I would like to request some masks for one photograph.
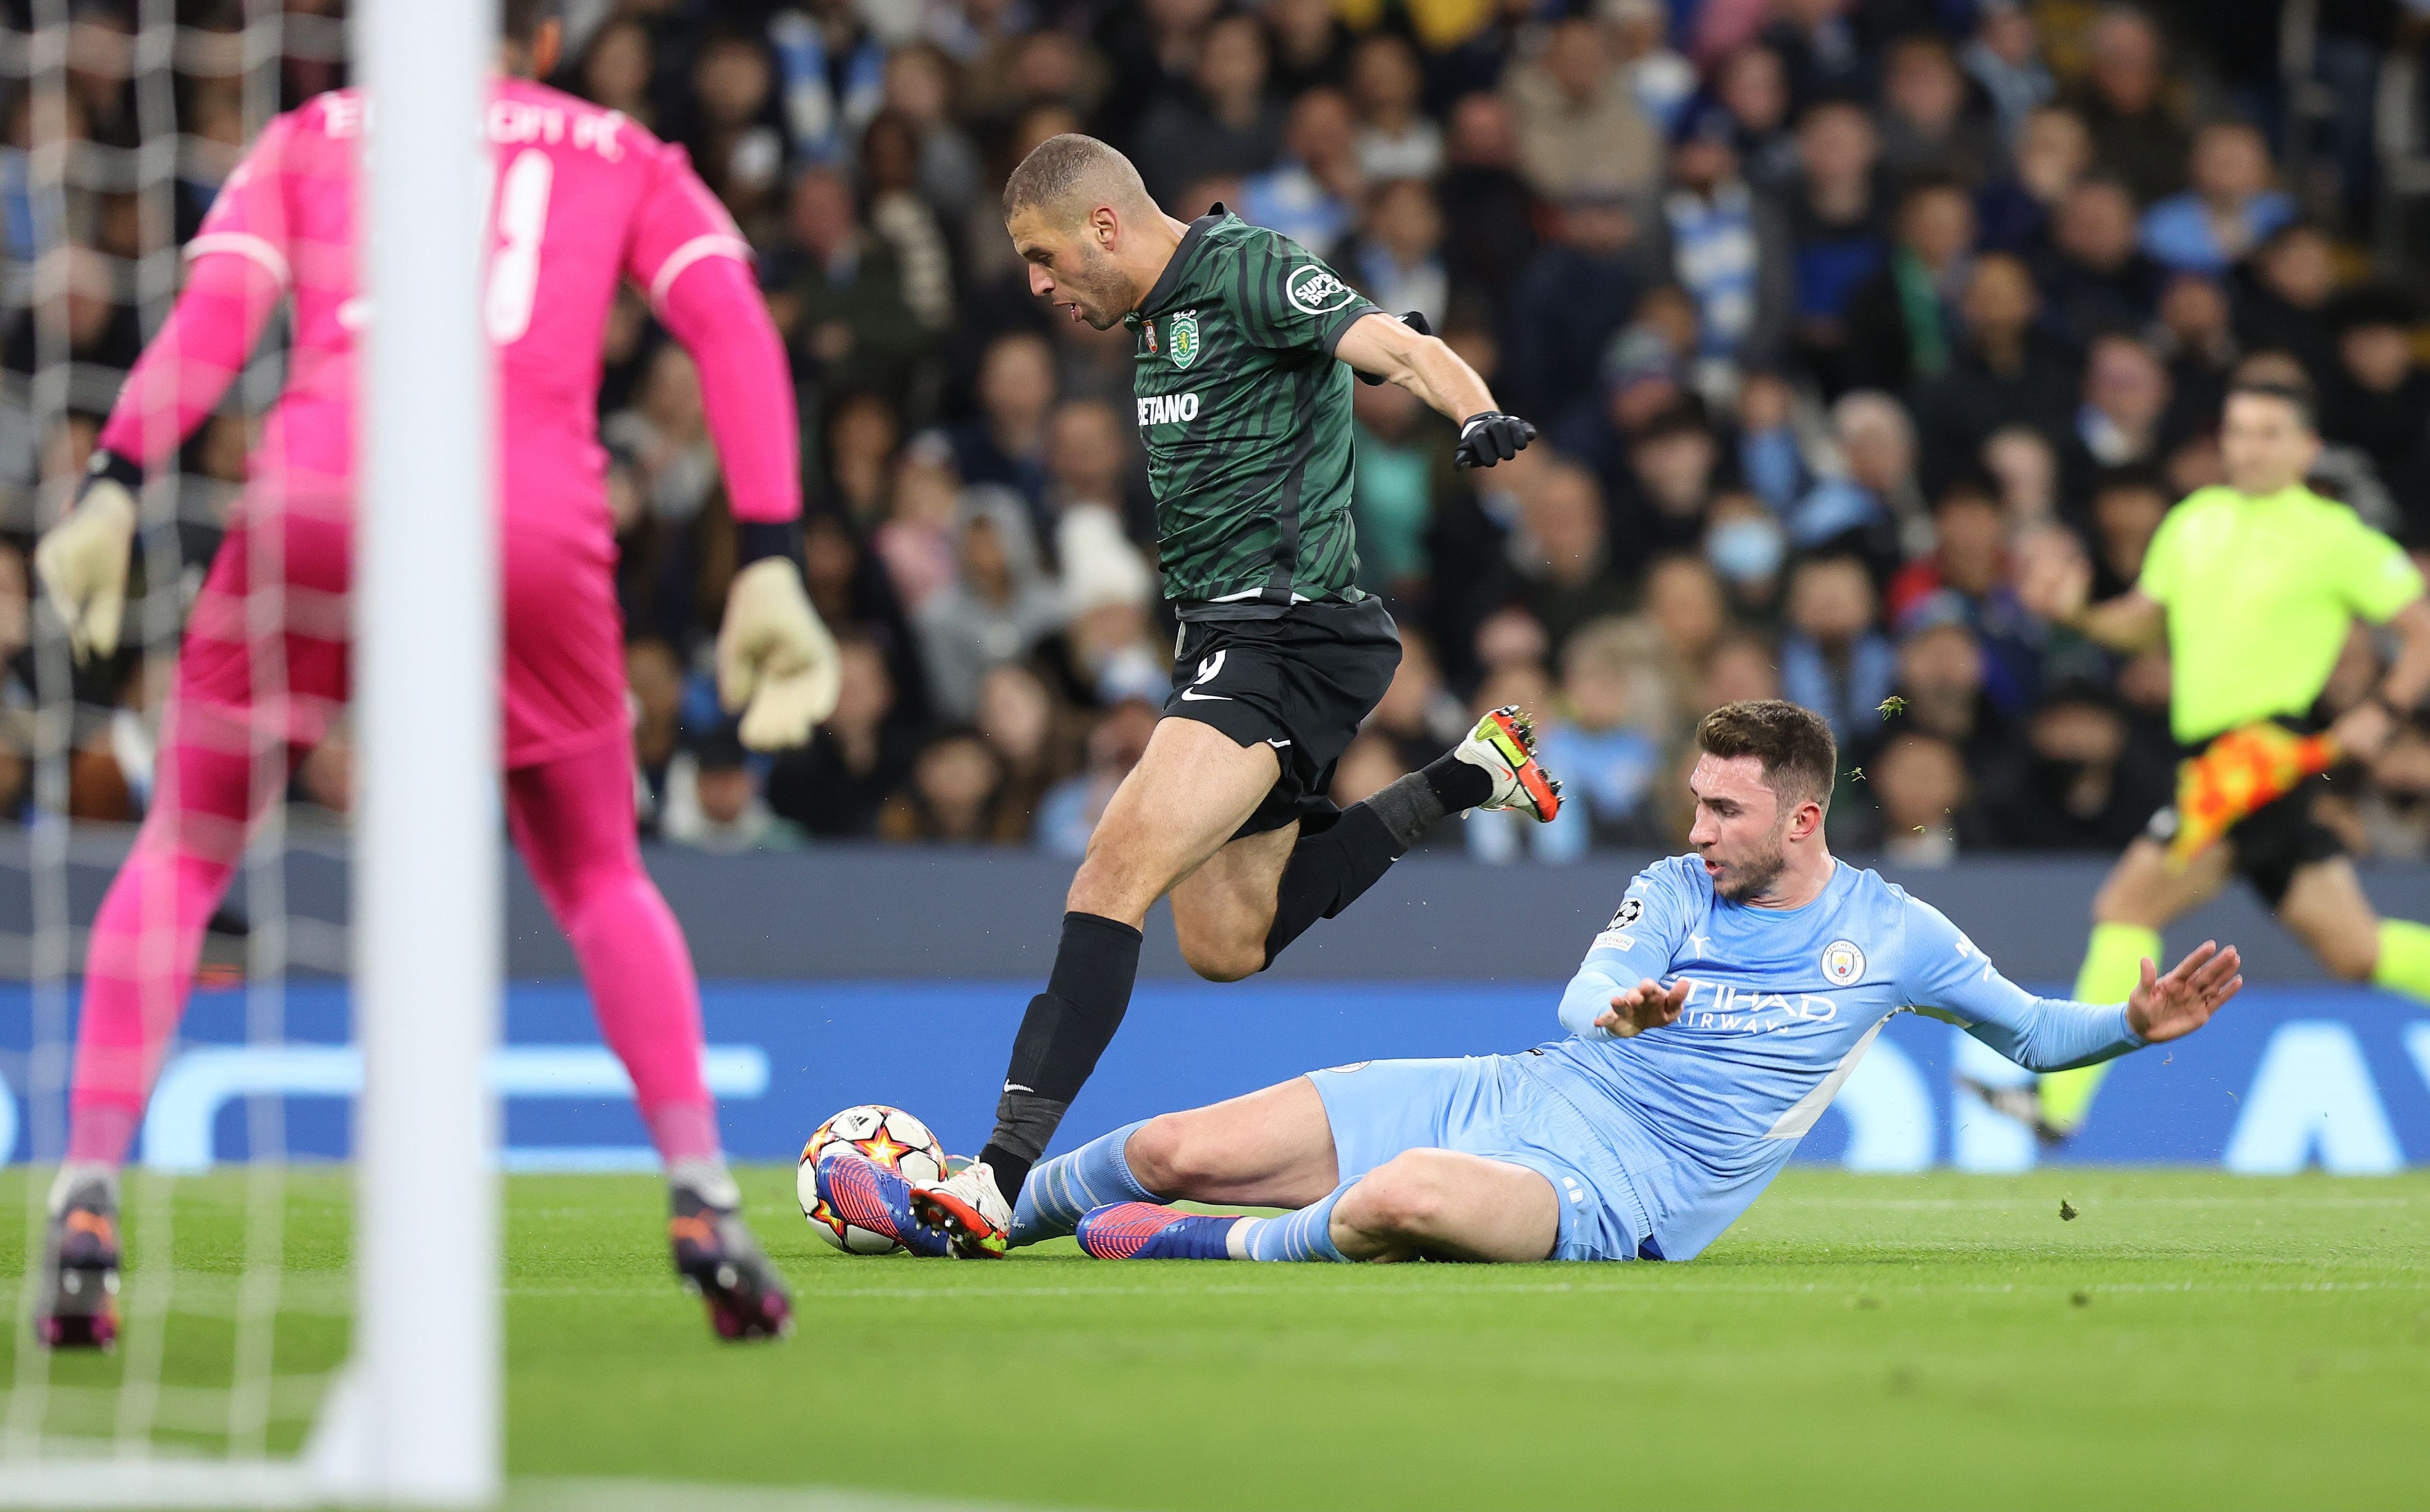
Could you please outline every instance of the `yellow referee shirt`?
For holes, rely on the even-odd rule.
[[[2351,508],[2298,485],[2267,496],[2249,497],[2225,487],[2205,488],[2188,496],[2167,515],[2148,548],[2137,588],[2165,607],[2172,663],[2172,727],[2178,741],[2189,745],[2264,718],[2303,715],[2319,698],[2355,617],[2382,623],[2424,591],[2423,577],[2395,540],[2363,523]]]

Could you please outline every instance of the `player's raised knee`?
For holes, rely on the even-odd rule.
[[[1123,1146],[1123,1156],[1133,1175],[1146,1190],[1166,1197],[1182,1197],[1201,1188],[1212,1172],[1211,1162],[1219,1150],[1191,1113],[1177,1113],[1155,1117],[1135,1132]]]
[[[1251,940],[1184,935],[1179,941],[1184,959],[1193,972],[1205,979],[1216,982],[1236,982],[1261,972],[1268,963],[1263,939]]]
[[[1409,1151],[1376,1168],[1343,1196],[1336,1210],[1338,1218],[1362,1232],[1381,1236],[1424,1237],[1435,1232],[1444,1213],[1450,1193],[1442,1173],[1442,1151]]]

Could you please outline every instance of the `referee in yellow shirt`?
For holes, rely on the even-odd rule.
[[[2172,732],[2189,759],[2220,737],[2266,722],[2306,734],[2322,727],[2314,710],[2355,618],[2389,627],[2402,640],[2395,660],[2372,693],[2328,726],[2340,755],[2369,761],[2430,690],[2430,610],[2422,575],[2397,543],[2302,483],[2322,451],[2310,390],[2287,382],[2239,381],[2227,394],[2220,439],[2228,485],[2196,490],[2172,509],[2151,541],[2136,586],[2105,603],[2088,604],[2090,570],[2079,553],[2047,557],[2027,570],[2021,595],[2035,612],[2120,652],[2138,652],[2165,642],[2172,659]],[[2338,838],[2312,816],[2315,784],[2302,782],[2251,812],[2189,862],[2172,864],[2167,847],[2180,816],[2166,806],[2119,859],[2094,898],[2092,937],[2073,993],[2080,1002],[2120,1002],[2137,986],[2144,959],[2161,955],[2160,930],[2242,875],[2333,977],[2372,983],[2430,1003],[2430,926],[2377,918]],[[2042,1132],[2063,1137],[2081,1125],[2105,1067],[2047,1075],[2039,1088]]]

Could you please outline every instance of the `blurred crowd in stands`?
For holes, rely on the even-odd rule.
[[[1174,216],[1223,207],[1297,238],[1388,310],[1420,310],[1544,437],[1514,464],[1456,473],[1451,426],[1397,388],[1358,388],[1355,504],[1363,586],[1387,597],[1407,648],[1398,680],[1338,770],[1336,797],[1352,802],[1440,753],[1484,706],[1527,705],[1573,803],[1548,827],[1481,814],[1428,842],[1499,861],[1682,843],[1684,741],[1698,713],[1722,700],[1779,694],[1825,713],[1844,747],[1836,840],[1909,865],[1981,849],[2111,850],[2135,834],[2172,784],[2166,655],[2122,659],[2026,614],[2010,585],[2036,552],[2083,552],[2105,595],[2133,583],[2147,540],[2174,500],[2221,476],[2214,437],[2222,389],[2239,371],[2308,376],[2329,444],[2316,485],[2430,554],[2430,381],[2405,206],[2388,199],[2387,123],[2411,108],[2423,5],[2320,0],[2291,27],[2276,5],[2103,6],[2076,0],[573,0],[561,85],[682,142],[749,238],[800,389],[809,592],[844,646],[842,703],[807,748],[770,758],[745,754],[718,707],[707,662],[735,551],[692,366],[630,291],[614,314],[600,409],[612,472],[645,833],[725,851],[871,840],[1027,845],[1074,856],[1157,718],[1173,642],[1129,392],[1134,337],[1049,320],[1003,234],[996,191],[1012,165],[1048,135],[1084,129],[1124,149]],[[61,258],[76,411],[97,414],[141,333],[124,264],[147,245],[131,197],[98,195]],[[37,437],[25,416],[38,343],[22,308],[5,337],[12,405],[0,421],[18,548],[0,552],[0,641],[26,642],[25,535],[91,440],[89,420]],[[2430,727],[2413,727],[2323,806],[2364,855],[2430,854]],[[178,236],[189,234],[241,142],[241,98],[180,51]],[[75,133],[134,144],[124,8],[82,3],[68,68]],[[121,818],[142,801],[144,675],[129,675],[76,759],[79,812]],[[189,449],[188,557],[208,552],[209,507],[242,476],[243,422],[231,414]],[[16,90],[0,165],[15,289],[30,288],[29,111]],[[2382,652],[2358,629],[2327,701],[2359,699]],[[307,763],[300,795],[343,807],[343,750]],[[338,79],[336,64],[289,61],[286,104]],[[185,5],[199,36],[241,20],[235,5]]]

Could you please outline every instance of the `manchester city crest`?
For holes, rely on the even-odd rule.
[[[1200,351],[1199,326],[1194,310],[1181,312],[1173,317],[1169,324],[1168,341],[1172,359],[1176,369],[1187,369],[1193,363]]]
[[[1845,986],[1854,982],[1864,973],[1866,963],[1864,954],[1855,942],[1843,939],[1832,942],[1824,948],[1821,959],[1822,973],[1833,986]]]

